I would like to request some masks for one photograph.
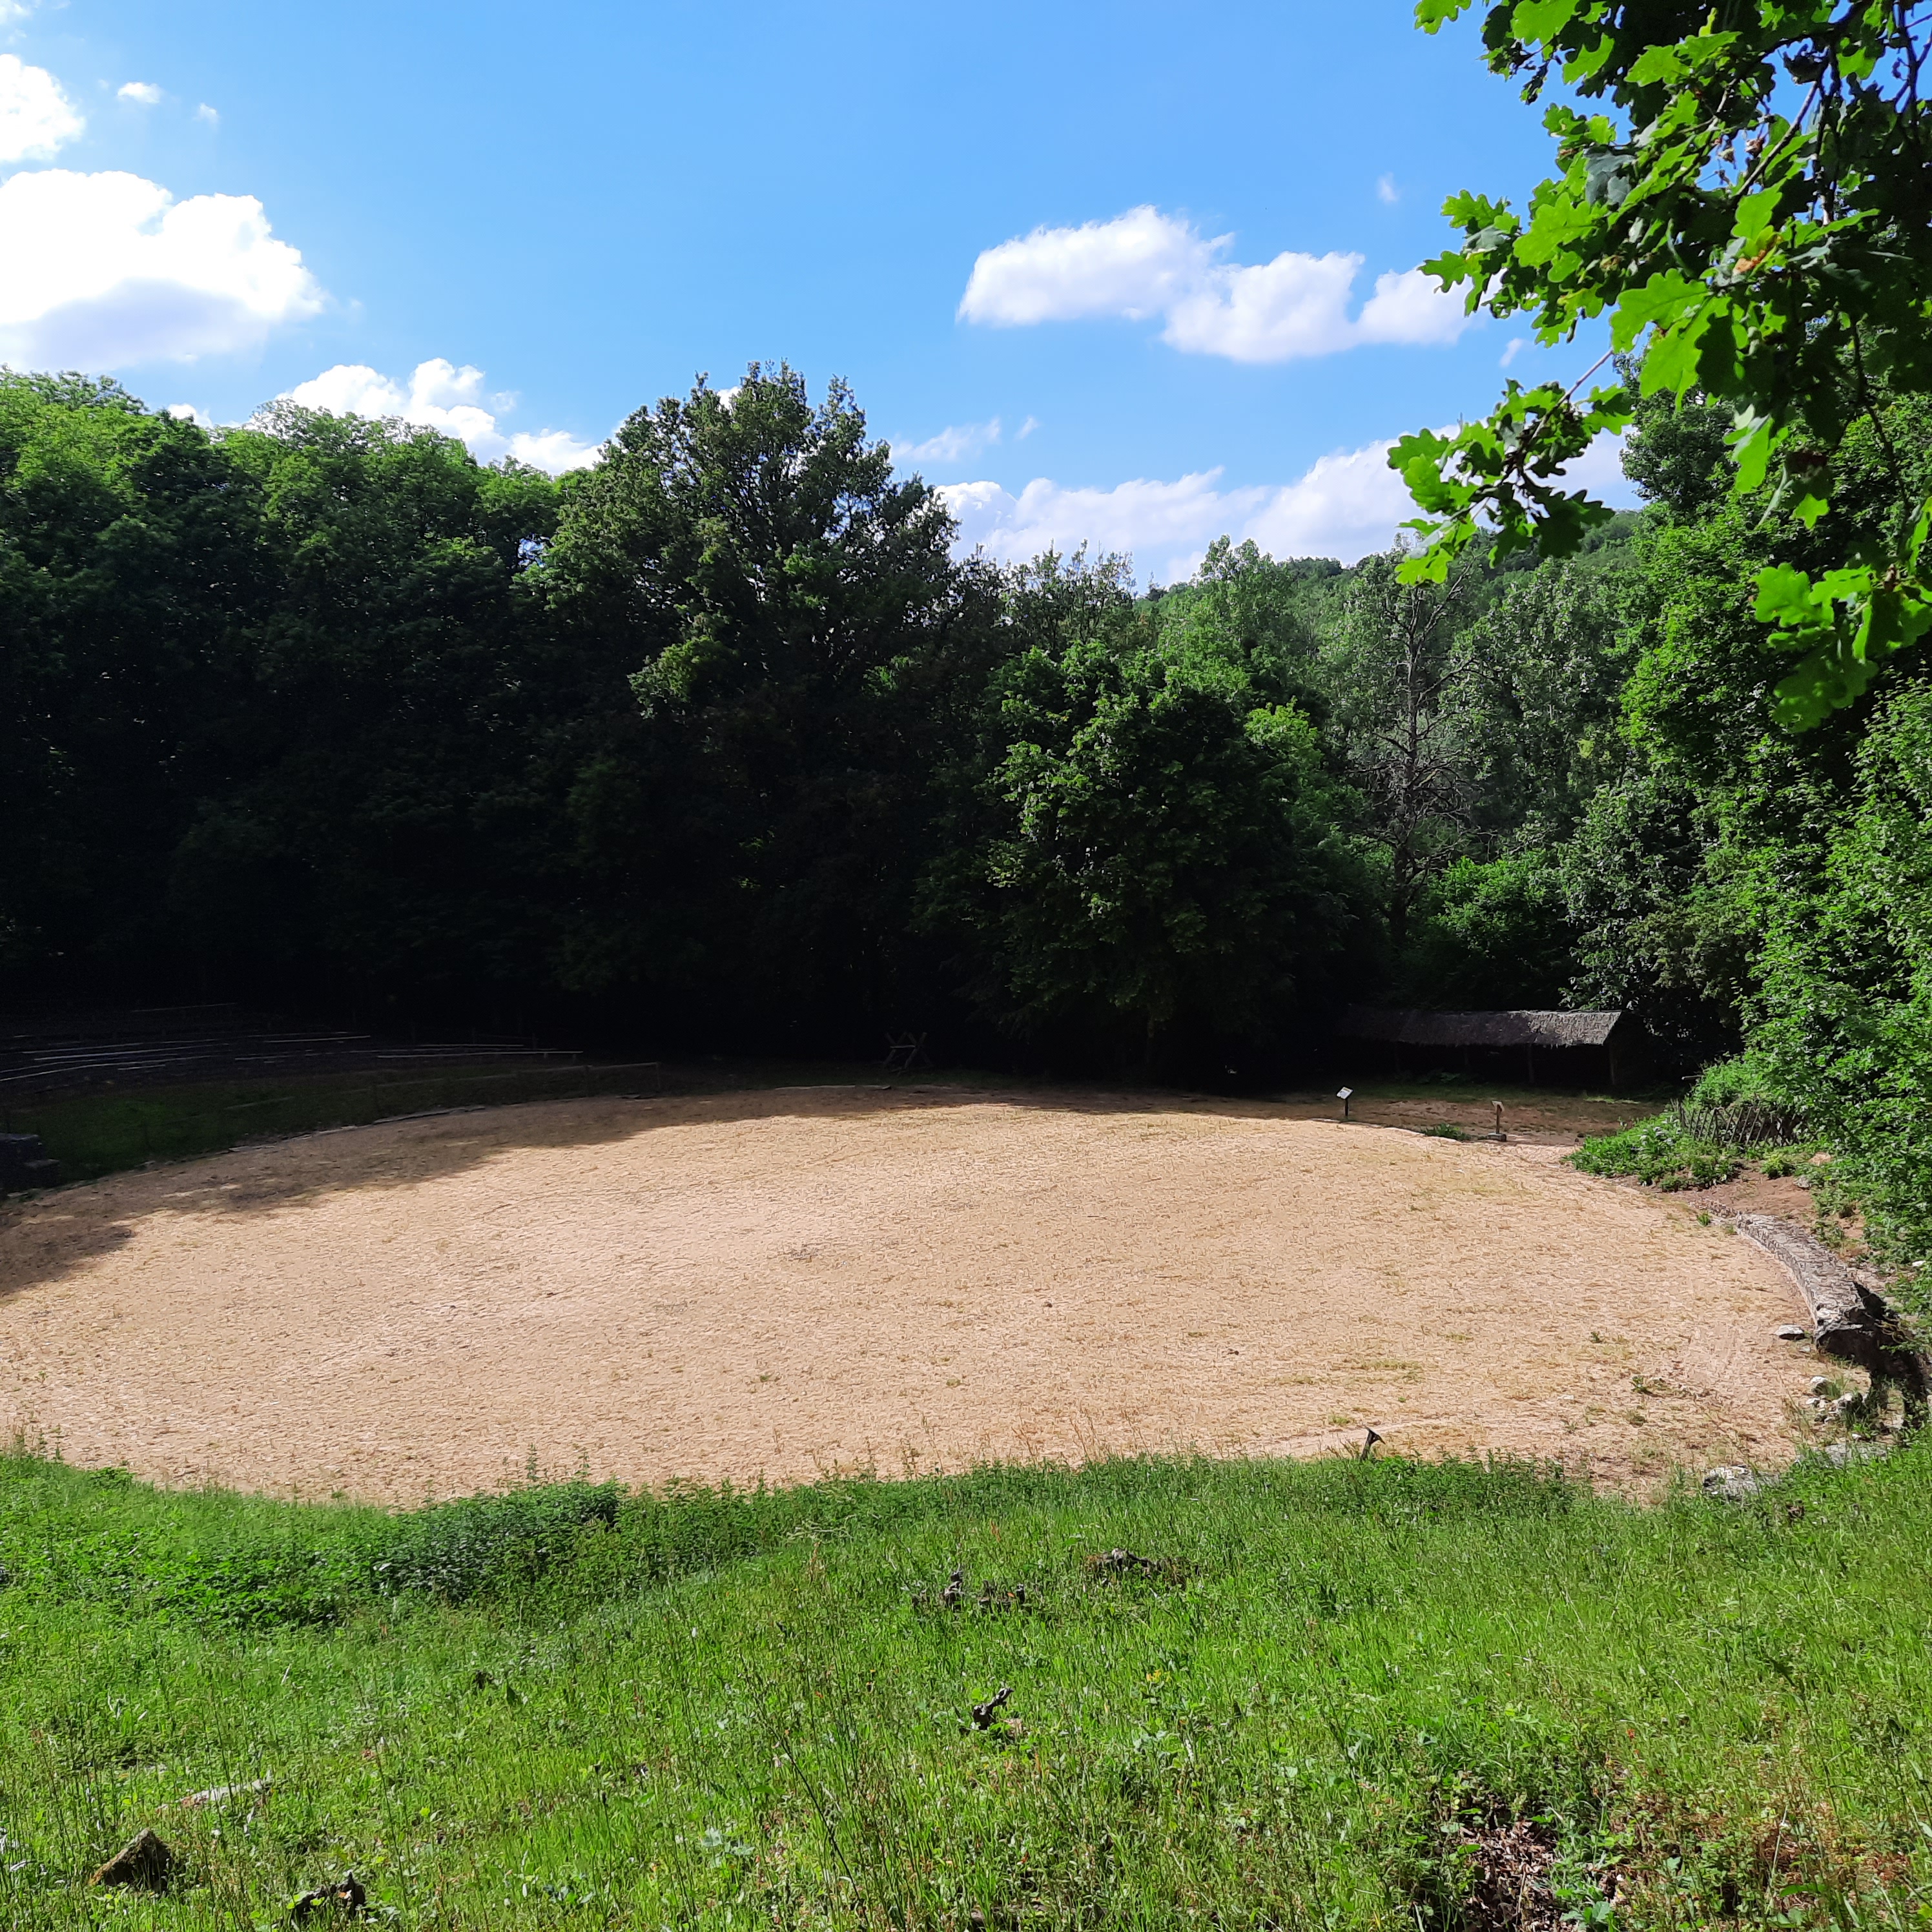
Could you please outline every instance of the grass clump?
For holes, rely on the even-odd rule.
[[[1467,1141],[1472,1137],[1468,1132],[1456,1124],[1444,1122],[1435,1124],[1419,1130],[1424,1136],[1448,1138],[1460,1142]]]
[[[1678,1119],[1667,1114],[1638,1123],[1616,1133],[1589,1138],[1565,1158],[1582,1172],[1604,1176],[1634,1176],[1666,1192],[1710,1186],[1735,1178],[1742,1163],[1736,1152],[1689,1133]]]
[[[375,1922],[421,1928],[1318,1926],[1442,1931],[1495,1922],[1505,1897],[1534,1909],[1512,1924],[1917,1926],[1932,1900],[1924,1545],[1932,1531],[1932,1465],[1916,1449],[1874,1466],[1805,1468],[1756,1503],[1723,1506],[1690,1493],[1642,1510],[1528,1464],[1137,1460],[781,1490],[632,1494],[577,1482],[405,1513],[155,1492],[126,1478],[18,1457],[0,1463],[0,1921],[10,1928],[285,1925],[291,1900],[355,1877]],[[174,1856],[165,1890],[102,1892],[84,1878],[143,1828]]]

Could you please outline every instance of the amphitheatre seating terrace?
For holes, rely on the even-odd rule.
[[[292,1027],[229,1004],[101,1012],[44,1020],[0,1019],[0,1094],[36,1098],[101,1085],[130,1086],[305,1073],[322,1074],[452,1063],[574,1065],[583,1058],[578,1050],[541,1048],[527,1041],[482,1038],[466,1042],[400,1042],[356,1030]]]

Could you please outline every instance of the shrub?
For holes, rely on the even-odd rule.
[[[1741,1163],[1729,1150],[1689,1135],[1678,1116],[1662,1114],[1616,1133],[1588,1138],[1567,1159],[1581,1172],[1604,1176],[1633,1175],[1666,1192],[1708,1186],[1734,1178]]]

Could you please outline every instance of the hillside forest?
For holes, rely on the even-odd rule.
[[[1127,558],[1048,554],[1016,568],[959,554],[942,495],[896,466],[848,388],[770,365],[636,411],[588,469],[555,479],[424,428],[274,405],[216,432],[148,409],[111,377],[0,372],[0,1005],[230,999],[388,1025],[489,1026],[631,1048],[846,1054],[910,1028],[956,1060],[1252,1084],[1314,1065],[1345,1004],[1628,1008],[1706,1102],[1767,1099],[1802,1112],[1882,1257],[1910,1274],[1932,1252],[1932,688],[1917,643],[1932,626],[1932,108],[1919,98],[1926,23],[1912,6],[1618,9],[1605,0],[1496,1],[1484,17],[1484,58],[1542,110],[1555,165],[1523,209],[1467,192],[1444,205],[1462,244],[1424,266],[1474,313],[1526,316],[1548,346],[1606,316],[1610,350],[1569,389],[1510,381],[1489,418],[1400,439],[1389,454],[1423,514],[1404,542],[1350,566],[1215,542],[1186,582],[1138,588]],[[1563,484],[1564,465],[1613,430],[1644,507],[1616,515]],[[1435,33],[1469,0],[1421,0],[1418,25]]]
[[[1187,582],[1136,591],[1125,559],[1046,555],[1019,568],[958,556],[939,496],[893,466],[845,388],[755,367],[728,396],[705,384],[632,416],[595,468],[554,480],[423,429],[276,407],[218,434],[148,409],[111,380],[12,374],[0,379],[1,954],[5,1004],[226,998],[388,1023],[490,1025],[678,1048],[872,1052],[884,1028],[917,1028],[952,1056],[1176,1078],[1267,1079],[1306,1064],[1344,1003],[1633,1008],[1684,1072],[1718,1062],[1720,1089],[1790,1095],[1830,1124],[1899,1259],[1915,1259],[1928,1160],[1918,1099],[1931,1069],[1932,688],[1912,658],[1808,732],[1781,724],[1750,573],[1823,539],[1732,489],[1720,409],[1640,400],[1624,460],[1646,506],[1594,526],[1570,556],[1470,545],[1438,582],[1403,583],[1401,551],[1342,566],[1216,543]],[[1836,454],[1840,517],[1884,494],[1879,435],[1932,469],[1932,422],[1921,397],[1898,395]]]

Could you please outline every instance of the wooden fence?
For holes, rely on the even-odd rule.
[[[1700,1106],[1680,1102],[1673,1111],[1678,1126],[1687,1137],[1735,1151],[1747,1153],[1796,1143],[1808,1138],[1808,1124],[1803,1110],[1796,1106],[1763,1100],[1746,1100],[1725,1106]]]

